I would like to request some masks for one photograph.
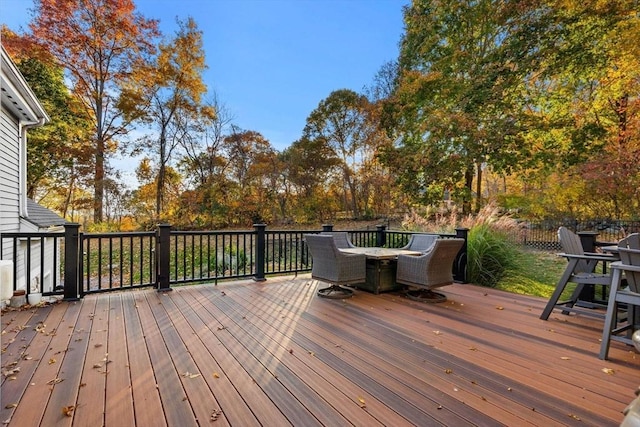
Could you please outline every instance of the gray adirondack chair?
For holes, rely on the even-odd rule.
[[[611,341],[615,341],[636,345],[637,338],[631,334],[640,328],[640,234],[635,233],[620,241],[618,246],[620,261],[611,264],[612,278],[607,310],[604,326],[599,359],[607,359]],[[621,320],[618,316],[625,306],[627,315],[625,320]],[[628,287],[623,287],[623,273]]]
[[[339,250],[332,235],[310,234],[306,234],[304,237],[312,258],[312,278],[324,282],[330,283],[331,286],[319,289],[317,292],[319,296],[329,298],[347,298],[353,296],[353,290],[344,287],[344,286],[364,283],[366,280],[366,256],[363,254],[348,254]]]
[[[464,239],[454,238],[452,239],[437,239],[421,256],[403,255],[398,255],[396,281],[409,287],[406,294],[410,299],[426,302],[442,302],[447,300],[445,295],[431,290],[453,283],[453,264],[464,243]]]
[[[581,292],[585,286],[603,285],[608,286],[611,282],[611,275],[595,272],[597,264],[601,262],[612,262],[617,260],[616,256],[604,254],[584,252],[579,236],[564,227],[560,227],[558,231],[558,238],[564,252],[558,255],[567,258],[568,263],[564,273],[559,280],[553,293],[540,317],[543,320],[547,320],[554,308],[562,309],[563,314],[574,312],[597,317],[604,317],[603,313],[590,308],[606,307],[606,305],[590,303],[591,307],[587,308],[576,306]],[[577,284],[568,300],[559,300],[567,285],[572,282]]]

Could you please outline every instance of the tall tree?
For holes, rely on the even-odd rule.
[[[358,172],[362,164],[363,158],[362,150],[367,136],[366,129],[369,124],[366,119],[366,113],[369,103],[366,97],[348,89],[342,89],[333,92],[325,99],[320,102],[318,106],[308,117],[303,133],[306,139],[317,140],[323,143],[328,147],[334,158],[339,159],[339,168],[342,175],[346,205],[355,217],[360,217],[361,209],[359,202],[359,179]]]
[[[281,157],[287,173],[287,178],[293,188],[294,199],[293,214],[296,222],[303,222],[320,220],[325,221],[331,219],[334,212],[332,200],[328,195],[328,190],[330,183],[331,171],[339,165],[340,161],[326,144],[318,139],[310,139],[303,137],[284,150]]]
[[[530,72],[536,61],[536,43],[542,35],[536,26],[540,21],[535,13],[531,14],[526,1],[503,2],[491,0],[464,2],[453,0],[414,0],[404,11],[405,29],[400,52],[400,83],[394,95],[396,123],[402,130],[402,140],[397,153],[414,160],[395,166],[400,168],[398,175],[409,185],[414,179],[421,193],[433,198],[430,189],[434,187],[441,193],[441,184],[458,187],[461,182],[460,194],[466,211],[470,209],[473,179],[476,175],[476,201],[480,201],[483,166],[487,165],[508,172],[518,165],[525,148],[521,130],[527,127],[526,117],[521,116],[523,76]],[[532,38],[520,38],[522,28],[527,28]]]
[[[151,123],[154,133],[145,137],[141,141],[144,148],[151,152],[157,164],[156,195],[156,214],[159,219],[164,207],[164,197],[166,170],[172,158],[172,154],[189,132],[189,123],[202,118],[213,120],[216,114],[213,108],[202,103],[202,96],[208,91],[201,77],[206,68],[205,56],[202,44],[202,34],[193,18],[189,18],[185,21],[177,20],[178,28],[175,37],[160,44],[158,56],[151,70],[147,70],[148,76],[141,72],[142,78],[132,78],[127,83],[127,88],[123,91],[120,104],[127,113],[127,117],[139,116],[142,120]],[[148,94],[140,90],[146,83],[150,83]],[[138,95],[148,96],[146,101]]]
[[[240,224],[249,224],[269,220],[271,208],[275,202],[274,184],[278,171],[278,164],[276,160],[276,153],[267,139],[258,132],[238,129],[232,126],[232,132],[224,140],[224,150],[227,161],[226,174],[230,183],[233,183],[232,191],[228,191],[228,200],[232,217]]]
[[[116,149],[119,137],[127,133],[129,123],[116,107],[116,100],[120,91],[119,84],[132,74],[149,53],[154,51],[153,39],[158,35],[157,21],[146,19],[136,12],[133,0],[35,0],[35,16],[31,26],[33,34],[55,57],[59,64],[64,67],[76,93],[93,121],[94,175],[93,179],[94,195],[94,222],[103,221],[103,202],[105,181],[105,164],[108,155]]]

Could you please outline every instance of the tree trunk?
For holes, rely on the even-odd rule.
[[[164,199],[163,194],[165,185],[166,175],[166,163],[167,159],[166,150],[166,124],[162,129],[160,135],[159,142],[160,146],[159,149],[159,167],[157,180],[156,207],[156,219],[159,220],[163,209],[163,201]]]
[[[94,223],[99,223],[103,221],[103,207],[104,185],[104,148],[105,144],[102,136],[99,136],[96,141],[95,164],[94,196]]]
[[[474,171],[472,167],[467,167],[465,173],[465,183],[466,193],[463,197],[463,214],[468,214],[471,210],[471,200],[470,200],[472,192],[473,187],[473,183]]]
[[[476,164],[476,173],[477,177],[476,184],[476,194],[475,213],[479,212],[482,204],[482,189],[482,165],[479,161]]]

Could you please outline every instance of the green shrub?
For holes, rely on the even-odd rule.
[[[467,272],[467,278],[470,283],[490,287],[495,287],[502,278],[509,272],[517,268],[518,249],[507,234],[493,227],[487,223],[481,223],[470,229],[468,236],[468,250],[467,257],[468,261]]]

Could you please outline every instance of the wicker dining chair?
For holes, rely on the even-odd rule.
[[[314,234],[306,234],[304,237],[312,258],[312,278],[324,282],[330,283],[331,286],[319,289],[317,293],[319,296],[327,298],[347,298],[353,296],[353,290],[343,287],[345,286],[365,283],[366,279],[366,256],[363,254],[350,254],[340,251],[335,242],[334,237],[330,235]]]
[[[429,250],[437,240],[439,236],[435,234],[412,234],[408,242],[405,246],[399,249],[417,251],[423,253]]]
[[[329,235],[333,237],[337,247],[340,249],[352,248],[356,246],[350,240],[348,232],[340,231],[324,231],[319,234],[324,235]]]
[[[396,282],[409,286],[406,294],[409,298],[425,302],[441,302],[446,301],[446,296],[432,290],[453,283],[453,264],[457,255],[463,246],[465,239],[454,238],[450,239],[436,239],[434,244],[420,256],[410,255],[398,255]]]

